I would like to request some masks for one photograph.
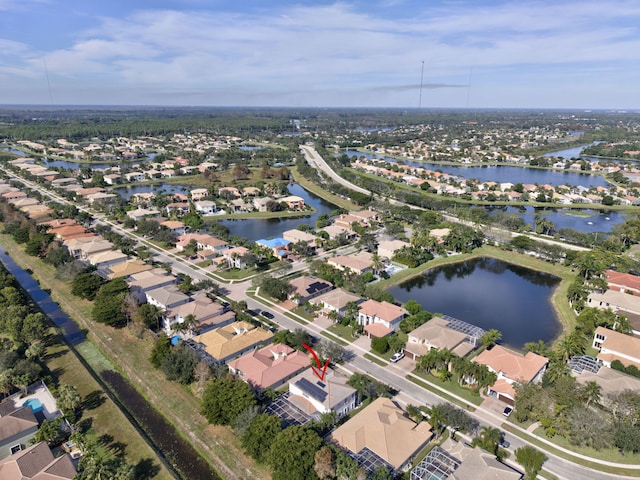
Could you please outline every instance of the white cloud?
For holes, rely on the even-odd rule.
[[[597,2],[593,0],[579,3],[512,2],[491,6],[477,6],[471,2],[453,3],[435,8],[428,5],[404,18],[381,16],[345,3],[309,7],[300,5],[241,13],[205,11],[141,10],[120,18],[108,17],[100,19],[100,26],[77,33],[74,42],[67,47],[48,52],[29,52],[24,45],[18,45],[25,61],[7,63],[16,75],[27,74],[29,66],[38,68],[42,58],[46,58],[50,74],[63,78],[97,78],[117,86],[150,86],[165,91],[192,91],[205,96],[217,92],[230,96],[261,92],[273,96],[290,94],[290,98],[300,98],[314,91],[329,95],[353,95],[353,91],[395,90],[397,94],[419,80],[421,61],[425,62],[424,83],[451,85],[466,84],[471,66],[477,79],[509,69],[511,75],[566,68],[567,78],[572,77],[570,69],[592,70],[635,68],[640,58],[640,4],[630,1]],[[398,3],[392,0],[378,5],[391,9]],[[0,10],[13,2],[0,0]],[[556,82],[563,75],[558,71],[553,76]],[[7,55],[0,53],[0,63]]]

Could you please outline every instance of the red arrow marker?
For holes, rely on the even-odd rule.
[[[302,346],[310,352],[314,358],[316,363],[317,367],[311,366],[312,372],[323,382],[326,372],[327,368],[331,360],[327,359],[323,368],[317,355],[313,349],[309,346],[303,342]]]

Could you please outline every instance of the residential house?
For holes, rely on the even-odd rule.
[[[256,187],[249,186],[243,188],[242,191],[243,196],[250,196],[254,197],[260,194],[261,193],[260,189]]]
[[[479,345],[479,339],[486,333],[483,329],[454,318],[446,316],[435,317],[412,331],[408,335],[408,340],[404,349],[404,353],[415,360],[419,357],[428,353],[431,349],[442,350],[448,350],[460,357],[466,356]]]
[[[273,199],[269,197],[262,197],[258,198],[254,198],[252,204],[255,209],[260,212],[265,212],[267,211],[267,207],[270,202],[273,202]]]
[[[146,291],[145,294],[147,303],[154,305],[166,312],[171,309],[186,303],[190,301],[190,297],[187,295],[179,291],[174,285],[170,285]]]
[[[168,220],[169,221],[164,221],[159,224],[165,227],[178,236],[185,234],[188,228],[183,222],[178,221],[174,221]]]
[[[155,217],[159,215],[160,211],[156,209],[152,208],[148,209],[144,208],[138,208],[127,212],[127,216],[132,219],[136,221],[142,220],[147,217]]]
[[[472,448],[466,442],[453,441],[450,437],[440,446],[435,446],[419,464],[411,471],[410,480],[434,480],[434,478],[452,480],[521,480],[523,475],[512,467],[499,461],[494,454],[488,452],[477,446]]]
[[[349,240],[353,240],[353,239],[357,238],[357,234],[351,230],[337,225],[330,225],[319,230],[326,232],[331,240],[335,240],[335,239],[343,236],[344,237]]]
[[[284,344],[272,344],[252,351],[228,363],[230,373],[236,375],[250,385],[259,392],[268,388],[277,389],[303,370],[309,367],[309,357],[304,353]]]
[[[301,210],[305,208],[305,203],[304,199],[298,196],[293,195],[287,196],[279,199],[279,203],[286,203],[288,210]]]
[[[16,408],[12,400],[5,400],[0,405],[0,459],[10,456],[24,449],[29,445],[30,441],[35,435],[39,427],[39,422],[29,405]]]
[[[198,325],[202,324],[224,313],[224,309],[221,304],[215,302],[205,294],[201,293],[191,296],[189,301],[170,308],[166,311],[164,321],[164,328],[169,334],[174,330],[176,325],[184,322],[190,314],[196,323],[192,327],[194,331],[198,329]],[[231,323],[231,319],[227,317],[227,323]],[[222,324],[217,326],[224,326]]]
[[[366,222],[361,219],[361,218],[353,216],[349,214],[341,214],[333,221],[333,225],[341,227],[350,231],[353,231],[353,225],[356,224],[364,228],[368,226]]]
[[[146,178],[146,176],[144,172],[139,172],[135,171],[137,172],[131,172],[124,174],[124,178],[125,178],[127,182],[143,182]]]
[[[365,327],[365,331],[370,336],[380,337],[385,336],[399,329],[399,325],[404,317],[404,311],[401,307],[385,301],[381,302],[371,299],[369,299],[360,304],[360,308],[357,319],[359,324]]]
[[[221,254],[226,251],[229,247],[229,243],[223,240],[217,238],[211,235],[205,235],[207,236],[200,237],[197,242],[199,250],[209,250],[214,251],[217,255]]]
[[[102,237],[97,235],[90,237],[86,237],[74,238],[63,242],[64,246],[68,249],[70,254],[76,259],[83,260],[87,259],[90,255],[101,252],[113,250],[113,244]]]
[[[136,296],[139,303],[143,303],[146,302],[146,292],[176,284],[178,279],[173,275],[169,275],[166,271],[160,268],[155,269],[133,274],[126,278],[131,292]]]
[[[339,418],[347,414],[358,405],[358,397],[357,390],[347,384],[347,378],[331,369],[327,369],[324,380],[320,381],[310,367],[289,380],[289,401],[307,415],[319,419],[321,414],[335,412]]]
[[[120,183],[122,178],[123,177],[119,174],[114,173],[112,174],[108,174],[103,176],[104,182],[109,185],[115,185]]]
[[[359,259],[353,256],[349,256],[339,255],[328,259],[327,262],[330,266],[342,271],[348,271],[360,275],[373,271],[373,267],[372,262]]]
[[[515,391],[514,384],[518,383],[520,384],[535,383],[540,382],[548,364],[548,359],[532,352],[528,352],[524,355],[509,350],[499,345],[495,345],[492,349],[481,352],[474,360],[475,363],[487,366],[489,370],[497,374],[498,379],[492,386],[488,388],[488,394],[510,405],[514,405],[515,401]]]
[[[282,238],[292,243],[303,242],[314,248],[319,237],[304,231],[296,229],[292,229],[282,232]]]
[[[378,256],[382,258],[392,259],[395,255],[397,251],[401,250],[402,248],[409,247],[410,243],[399,240],[384,240],[379,242],[377,252]]]
[[[329,440],[344,449],[348,450],[357,461],[372,473],[371,460],[372,455],[376,458],[375,466],[384,465],[390,466],[393,471],[400,472],[411,466],[413,458],[430,440],[433,435],[431,425],[427,422],[416,423],[406,415],[405,411],[389,398],[380,397],[336,429],[329,435]]]
[[[198,188],[196,189],[192,189],[190,192],[191,198],[193,202],[196,202],[201,200],[208,196],[209,194],[208,190],[205,188]]]
[[[76,238],[90,236],[96,235],[87,231],[84,226],[80,225],[71,225],[67,226],[53,227],[47,230],[47,233],[53,234],[58,240],[64,241],[72,238]],[[90,233],[90,235],[85,234]]]
[[[288,295],[288,299],[299,305],[309,300],[333,289],[333,284],[325,280],[310,276],[301,276],[290,281],[291,290]]]
[[[125,262],[104,268],[100,273],[103,274],[106,279],[110,280],[122,277],[128,277],[132,275],[146,271],[153,270],[152,266],[139,259],[133,259]]]
[[[282,238],[275,238],[271,239],[258,239],[255,243],[270,250],[276,256],[281,257],[286,255],[288,246],[291,242]]]
[[[321,305],[324,314],[327,315],[332,311],[337,312],[338,318],[342,318],[347,314],[348,306],[352,303],[357,305],[365,300],[359,296],[346,291],[340,288],[336,288],[314,298],[309,301],[312,305]]]
[[[217,363],[224,363],[257,347],[270,342],[273,337],[272,333],[247,322],[239,321],[204,333],[197,336],[192,339],[197,343],[202,344],[204,351]]]
[[[196,211],[202,215],[206,216],[215,214],[217,211],[217,207],[214,201],[206,200],[200,200],[195,202],[194,203],[194,207]]]
[[[218,190],[218,196],[225,198],[240,198],[241,194],[237,187],[232,187],[226,186],[228,187],[220,187]]]
[[[190,212],[190,207],[188,202],[173,202],[166,205],[165,210],[168,216],[176,215],[177,216],[182,216]]]
[[[366,222],[367,225],[372,225],[380,221],[380,217],[379,213],[371,210],[361,210],[357,211],[349,211],[349,215],[358,219],[361,221]]]
[[[602,327],[597,327],[594,334],[593,347],[599,350],[597,358],[605,367],[611,367],[611,363],[616,360],[620,361],[625,366],[629,366],[633,365],[640,368],[640,338],[633,335],[629,335]]]
[[[108,251],[104,251],[93,253],[87,256],[85,260],[92,265],[99,269],[111,267],[118,264],[126,262],[129,258],[127,255],[118,250],[110,250]]]
[[[612,270],[606,270],[604,274],[609,290],[612,290],[633,295],[640,296],[640,276],[632,275],[633,274],[619,272]]]
[[[241,246],[237,246],[223,251],[223,257],[227,260],[227,264],[229,268],[235,268],[242,269],[247,267],[247,262],[246,264],[247,257],[251,252],[248,248]]]
[[[66,454],[61,456],[55,457],[45,442],[40,442],[0,461],[0,477],[4,480],[70,480],[76,478],[77,471],[71,459],[70,455]]]

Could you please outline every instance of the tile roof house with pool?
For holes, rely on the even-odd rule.
[[[400,471],[406,466],[411,464],[412,457],[417,454],[432,437],[431,425],[425,421],[418,424],[406,416],[404,411],[390,399],[385,397],[380,397],[335,430],[329,435],[329,440],[349,451],[357,457],[361,456],[366,457],[377,456],[381,461],[375,462],[375,466],[386,463],[396,471]]]
[[[193,340],[203,345],[206,353],[218,363],[224,363],[255,348],[271,341],[273,334],[268,331],[243,321],[238,321],[222,327],[212,330],[197,336]]]

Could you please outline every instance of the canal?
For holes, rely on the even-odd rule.
[[[496,329],[502,333],[502,343],[521,350],[526,342],[541,340],[551,342],[560,334],[561,327],[550,301],[550,297],[560,281],[558,277],[487,257],[482,257],[430,269],[419,276],[406,281],[388,290],[401,304],[413,299],[421,304],[424,310],[449,315],[487,330]]]

